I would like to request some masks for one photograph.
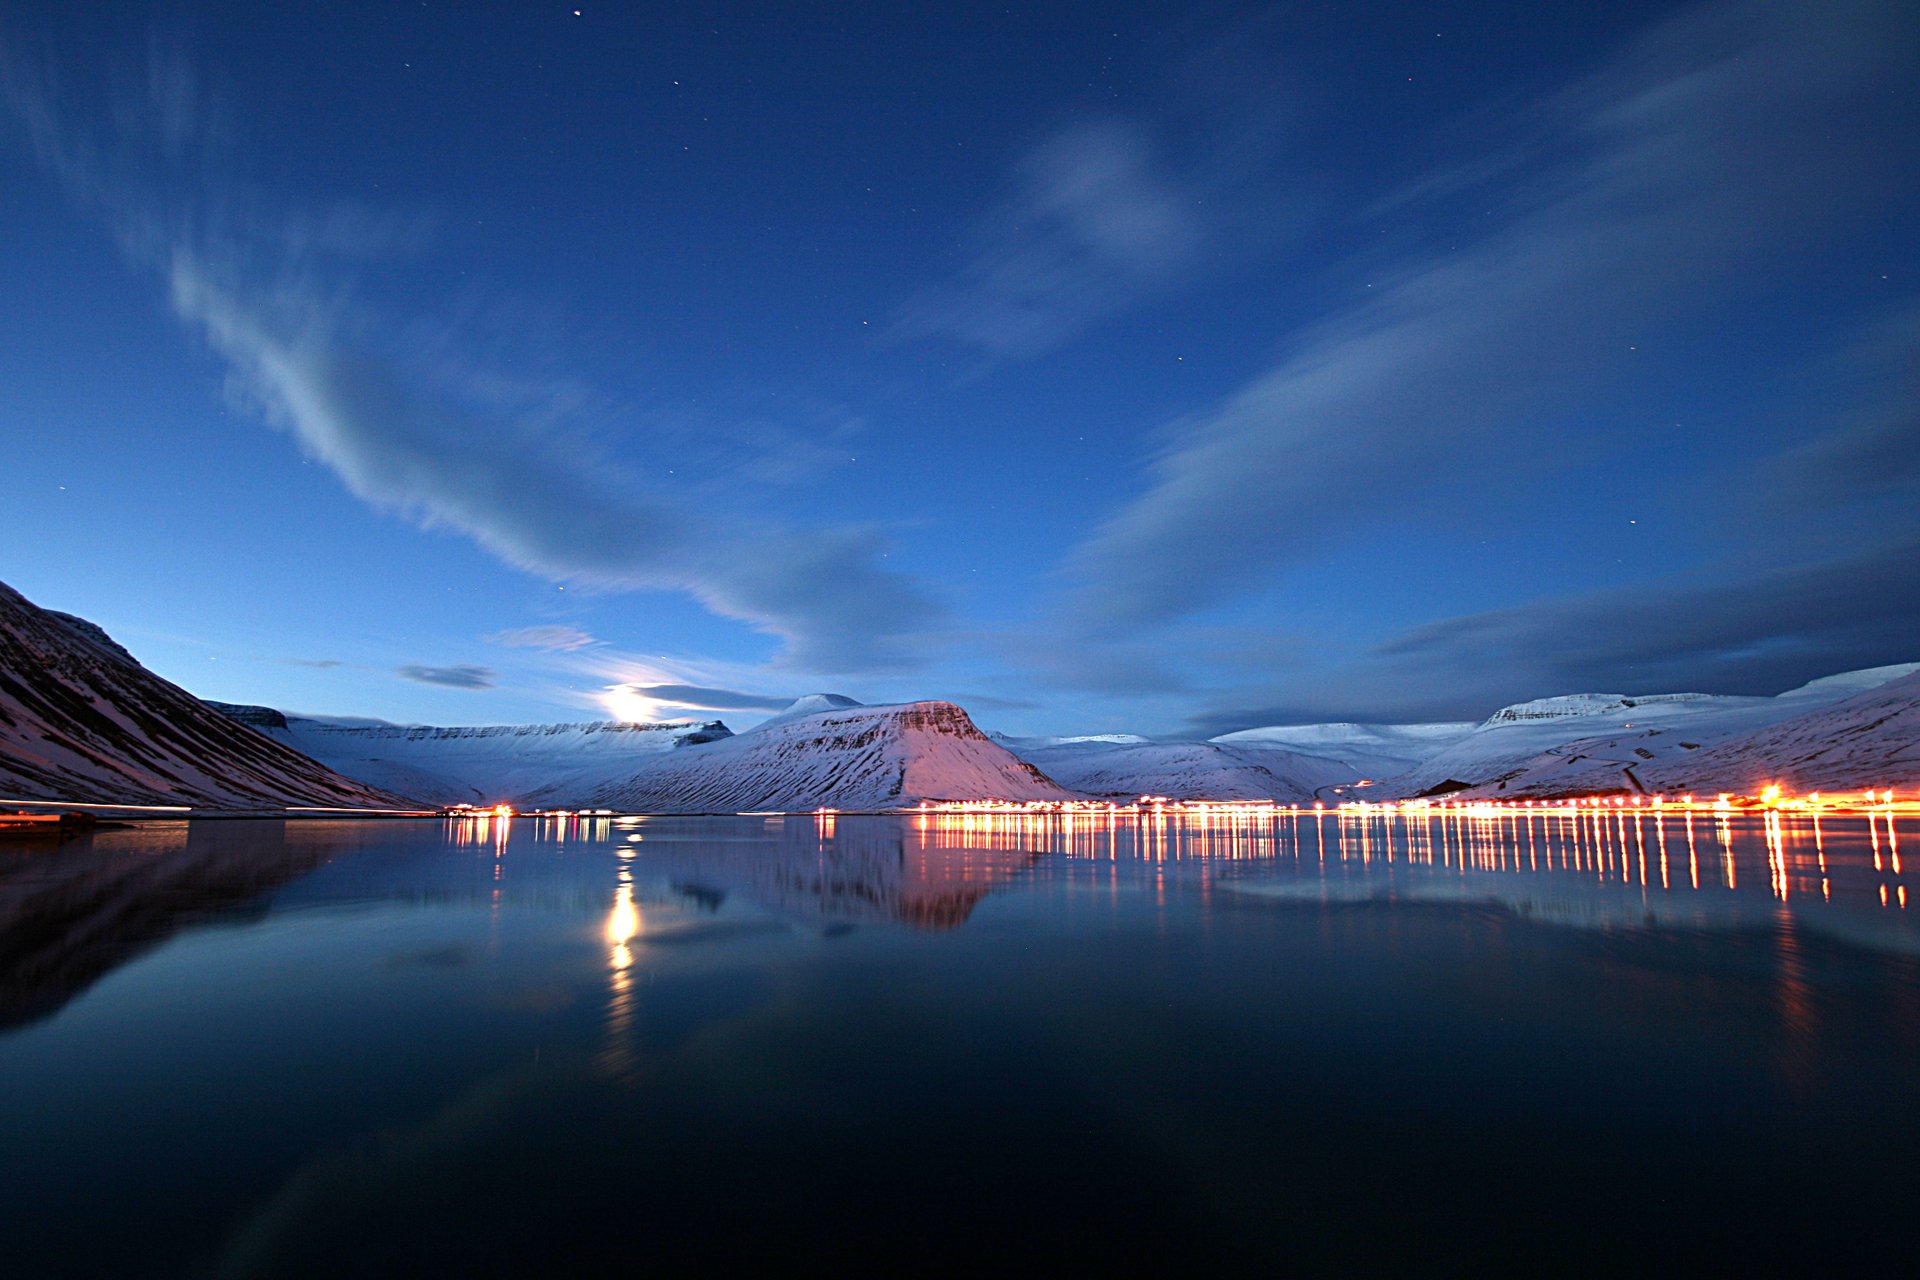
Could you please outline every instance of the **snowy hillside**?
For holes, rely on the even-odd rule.
[[[730,731],[720,721],[635,724],[613,722],[504,726],[454,727],[375,725],[288,716],[268,708],[209,704],[348,776],[436,804],[530,803],[537,794],[543,804],[559,807],[584,807],[589,797],[626,780],[646,762],[671,749],[730,737]]]
[[[1209,739],[1213,743],[1240,748],[1282,749],[1340,762],[1348,775],[1341,782],[1388,778],[1404,773],[1469,735],[1478,726],[1473,722],[1439,722],[1424,724],[1380,724],[1334,723],[1264,727],[1234,732]]]
[[[1062,785],[1091,796],[1131,800],[1147,795],[1194,800],[1272,800],[1284,803],[1311,803],[1317,788],[1350,781],[1348,769],[1337,762],[1275,749],[1241,748],[1213,743],[1110,742],[1098,739],[1052,740],[1056,745],[1024,748],[1019,754]]]
[[[943,702],[919,702],[889,706],[843,708],[769,722],[748,733],[656,756],[624,784],[610,786],[591,797],[591,805],[637,812],[685,813],[815,809],[882,809],[909,806],[923,800],[1063,800],[1074,798],[1044,775],[983,735],[959,707]]]
[[[0,583],[0,799],[72,801],[86,803],[175,804],[232,809],[295,806],[394,807],[404,805],[400,797],[360,784],[210,709],[187,692],[148,671],[92,623],[38,607]]]
[[[1648,788],[1672,792],[1734,790],[1751,794],[1772,783],[1794,792],[1872,786],[1910,792],[1920,785],[1920,673],[1910,674],[1821,709],[1808,712],[1645,770]]]
[[[1919,670],[1920,664],[1902,664],[1827,677],[1771,698],[1688,693],[1645,696],[1586,694],[1536,700],[1500,710],[1468,736],[1387,784],[1383,796],[1412,796],[1466,784],[1463,797],[1540,797],[1641,789],[1652,768],[1683,760],[1704,748],[1831,705]],[[1730,780],[1717,789],[1737,789]]]

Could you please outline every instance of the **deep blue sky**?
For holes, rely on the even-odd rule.
[[[104,624],[153,668],[203,695],[316,712],[467,724],[709,709],[738,725],[794,695],[825,687],[870,701],[949,696],[1009,730],[1188,733],[1291,720],[1477,716],[1508,700],[1576,690],[1771,692],[1838,669],[1920,658],[1920,102],[1920,12],[1903,3],[907,6],[433,3],[9,5],[0,19],[0,432],[8,443],[0,581]]]

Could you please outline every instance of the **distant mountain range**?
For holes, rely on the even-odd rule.
[[[1092,797],[1133,800],[1146,795],[1223,800],[1276,800],[1286,802],[1310,802],[1319,789],[1355,780],[1354,769],[1339,760],[1280,749],[1228,745],[1216,742],[1111,741],[1096,737],[1026,745],[1011,739],[1011,748],[1065,787]]]
[[[1199,742],[1168,742],[1122,733],[1027,739],[982,733],[959,706],[936,701],[869,707],[839,694],[812,694],[737,736],[719,721],[432,727],[294,716],[266,707],[203,703],[142,667],[92,623],[37,607],[0,584],[0,799],[183,805],[220,811],[315,805],[366,808],[463,803],[678,813],[905,808],[924,800],[1211,799],[1302,803],[1435,796],[1526,798],[1636,791],[1751,792],[1770,782],[1793,790],[1920,786],[1920,663],[1829,676],[1775,697],[1587,693],[1540,699],[1501,708],[1479,724],[1323,724],[1258,727]]]
[[[1465,798],[1551,798],[1588,794],[1647,791],[1753,792],[1769,782],[1798,791],[1833,785],[1837,774],[1852,773],[1846,783],[1910,787],[1920,782],[1920,763],[1914,756],[1920,664],[1902,664],[1830,676],[1773,697],[1743,697],[1690,693],[1649,695],[1585,694],[1537,700],[1501,709],[1471,733],[1389,782],[1385,793],[1402,796],[1456,792]],[[1876,724],[1863,738],[1856,723]]]
[[[337,721],[289,715],[268,707],[206,704],[349,777],[435,805],[542,802],[555,807],[586,807],[598,795],[624,782],[663,752],[731,737],[731,731],[720,721],[679,721],[663,723],[592,722],[530,725],[437,727]]]

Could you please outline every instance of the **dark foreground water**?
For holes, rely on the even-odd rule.
[[[647,1274],[754,1266],[903,1273],[1178,1268],[1475,1272],[1524,1264],[1548,1273],[1915,1265],[1910,1211],[1920,1140],[1920,931],[1897,841],[1920,857],[1920,832],[1865,819],[1708,820],[1358,821],[1331,817],[1197,821],[821,818],[472,823],[185,823],[111,832],[55,848],[0,846],[0,1269],[10,1276]]]

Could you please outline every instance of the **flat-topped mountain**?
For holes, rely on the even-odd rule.
[[[931,701],[884,706],[852,706],[768,721],[751,732],[662,755],[648,762],[626,783],[607,788],[592,798],[594,806],[644,812],[737,812],[771,810],[886,809],[912,806],[923,800],[1061,801],[1076,798],[1037,769],[983,735],[962,709],[948,702]]]
[[[39,607],[0,583],[0,799],[174,805],[232,809],[292,806],[391,807],[407,804],[399,796],[341,775],[286,745],[210,709],[186,691],[151,673],[93,623]]]

